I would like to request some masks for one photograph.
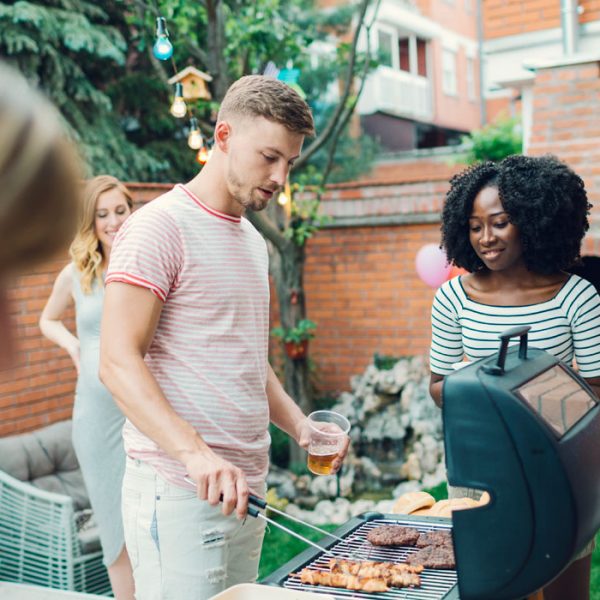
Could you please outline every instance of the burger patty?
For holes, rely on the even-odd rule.
[[[448,546],[452,549],[452,538],[450,530],[435,530],[425,533],[421,533],[415,545],[420,548],[424,548],[430,546]]]
[[[412,565],[421,565],[426,568],[437,569],[456,569],[454,553],[452,548],[448,546],[428,546],[411,555],[406,559],[406,563]]]
[[[414,546],[420,535],[419,531],[413,528],[406,527],[395,525],[386,525],[377,527],[368,532],[367,539],[371,544],[378,546]]]

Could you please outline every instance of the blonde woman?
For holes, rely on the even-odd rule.
[[[54,256],[66,248],[74,233],[79,202],[78,188],[79,168],[75,151],[67,140],[58,111],[44,98],[16,71],[0,62],[0,337],[0,369],[9,366],[13,355],[10,342],[12,331],[8,320],[9,309],[5,294],[11,276]]]
[[[46,337],[68,352],[78,372],[78,377],[73,414],[73,443],[82,471],[95,517],[98,523],[104,558],[115,597],[119,600],[133,600],[133,580],[130,561],[125,548],[121,511],[121,485],[125,464],[125,456],[121,434],[124,418],[107,389],[103,386],[98,377],[100,327],[104,290],[104,274],[107,267],[113,242],[119,229],[131,212],[132,200],[127,188],[114,177],[102,175],[89,180],[84,191],[83,208],[78,232],[70,248],[72,262],[64,268],[58,276],[40,319],[40,328]],[[77,336],[73,335],[62,322],[63,315],[73,300],[75,304]]]

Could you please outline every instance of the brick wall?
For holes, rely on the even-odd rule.
[[[561,27],[560,12],[560,0],[487,0],[482,3],[483,9],[484,36],[486,40],[507,36],[527,33]],[[580,23],[587,23],[600,19],[600,0],[580,0],[579,5],[584,10],[579,18]]]
[[[590,62],[567,66],[558,66],[537,71],[534,85],[533,114],[533,124],[529,154],[537,155],[549,152],[555,154],[570,164],[584,180],[590,201],[595,206],[592,211],[591,230],[586,239],[585,248],[586,253],[600,254],[600,119],[600,62]]]
[[[560,0],[487,0],[482,4],[483,10],[484,36],[486,40],[507,36],[560,27]]]

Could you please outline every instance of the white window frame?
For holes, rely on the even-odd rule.
[[[398,43],[398,37],[397,32],[394,28],[386,26],[382,24],[377,24],[374,33],[375,42],[377,51],[379,51],[379,36],[380,32],[390,36],[391,40],[391,65],[381,65],[395,70],[399,70],[399,58],[397,49]]]
[[[442,50],[442,89],[445,94],[449,96],[458,96],[457,81],[457,53],[452,49],[444,47]]]

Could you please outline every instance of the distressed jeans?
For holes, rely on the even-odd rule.
[[[153,468],[143,462],[128,457],[123,484],[123,516],[126,545],[133,569],[137,600],[206,600],[234,584],[256,581],[264,530],[264,520],[249,517],[242,522],[233,515],[223,517],[220,506],[213,507],[197,498],[194,492],[170,484],[157,475]]]

